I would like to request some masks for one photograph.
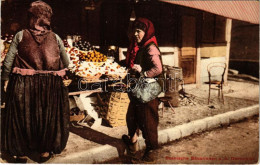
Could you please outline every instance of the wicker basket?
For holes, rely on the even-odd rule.
[[[117,80],[124,79],[126,77],[127,73],[117,73],[113,74],[108,74],[107,76],[109,80]]]
[[[125,126],[126,124],[126,115],[129,104],[130,101],[127,93],[113,92],[112,91],[111,96],[109,102],[107,115],[106,118],[111,126],[113,127],[120,126]]]
[[[97,74],[93,76],[87,76],[83,77],[83,80],[82,78],[81,83],[86,83],[95,82],[99,80],[99,78],[103,75],[101,74]]]

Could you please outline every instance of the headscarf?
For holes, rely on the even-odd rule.
[[[30,8],[28,9],[28,13],[29,23],[28,28],[32,35],[36,41],[36,42],[40,43],[44,40],[47,35],[51,30],[50,23],[51,23],[52,9],[49,5],[42,1],[35,1],[30,4]]]
[[[155,34],[155,30],[152,22],[149,20],[145,18],[137,18],[134,23],[133,28],[138,28],[144,31],[145,33],[145,34],[141,42],[139,43],[137,43],[133,36],[131,42],[128,48],[126,58],[126,63],[127,67],[133,68],[135,58],[138,51],[141,47],[144,47],[150,43],[153,42],[158,46],[156,38],[154,35]]]

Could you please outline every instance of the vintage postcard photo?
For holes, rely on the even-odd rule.
[[[4,164],[10,163],[53,164],[257,164],[259,160],[259,1],[253,0],[87,0],[1,0],[1,135],[1,143],[0,162]]]

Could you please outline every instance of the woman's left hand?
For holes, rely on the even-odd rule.
[[[140,73],[142,71],[142,67],[138,64],[133,64],[135,65],[131,68],[134,70]]]

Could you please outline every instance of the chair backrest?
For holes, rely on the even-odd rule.
[[[215,81],[215,80],[224,82],[224,76],[226,68],[226,63],[222,62],[213,62],[209,64],[208,63],[207,69],[209,77],[209,81]]]

